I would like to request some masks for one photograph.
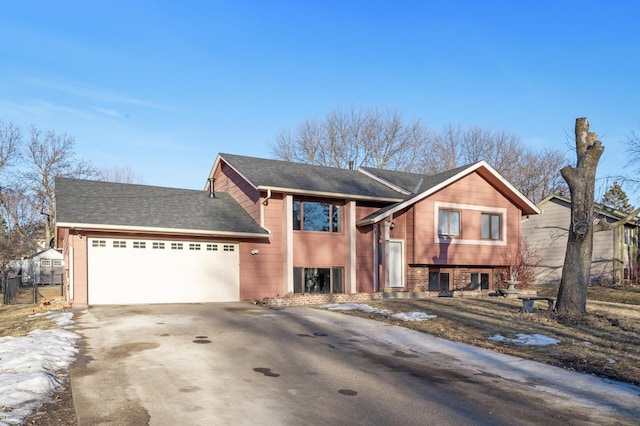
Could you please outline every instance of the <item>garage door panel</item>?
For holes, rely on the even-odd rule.
[[[220,301],[239,301],[239,264],[238,245],[233,243],[207,243],[188,241],[170,241],[127,239],[105,239],[89,239],[88,265],[89,277],[88,300],[90,304],[183,303],[213,302]]]

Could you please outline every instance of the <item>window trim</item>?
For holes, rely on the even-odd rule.
[[[481,239],[483,240],[498,241],[502,240],[502,232],[503,228],[502,224],[504,219],[502,214],[497,213],[493,212],[481,212]],[[493,234],[494,228],[493,230],[492,219],[496,216],[499,220],[498,238],[493,238]],[[483,219],[484,215],[489,217],[489,230],[488,228],[489,237],[483,237],[484,232]]]
[[[293,197],[291,206],[292,222],[292,230],[302,232],[313,232],[333,234],[344,234],[344,222],[343,213],[345,204],[334,200],[323,200],[304,198]],[[305,220],[304,205],[306,203],[325,204],[329,206],[328,221],[329,229],[328,231],[318,230],[310,230],[304,229],[304,224]],[[299,205],[300,219],[296,220],[296,205]],[[337,223],[335,225],[338,229],[334,229],[334,216],[337,216]]]
[[[442,202],[437,201],[433,203],[434,213],[434,219],[433,223],[434,229],[434,243],[439,244],[448,244],[483,245],[496,246],[506,246],[508,239],[507,223],[508,217],[506,208],[487,206],[472,205],[466,204]],[[503,219],[502,221],[501,240],[484,240],[480,238],[481,235],[478,231],[477,239],[459,238],[441,238],[438,233],[438,211],[441,209],[456,209],[465,212],[465,217],[468,217],[468,212],[489,213],[495,213],[502,214]],[[462,217],[461,220],[461,233],[463,232],[462,227]]]
[[[462,211],[458,209],[443,208],[438,210],[438,237],[441,239],[445,239],[462,238]],[[448,213],[447,214],[447,233],[440,233],[441,223],[441,219],[440,215],[444,212]],[[451,234],[452,224],[452,214],[457,213],[457,220],[458,234]]]
[[[306,294],[310,295],[337,294],[345,294],[345,268],[342,266],[293,266],[293,277],[294,283],[293,290],[293,294],[300,295]],[[304,283],[306,270],[310,269],[329,269],[329,292],[306,292],[306,287]],[[336,279],[336,272],[339,272],[341,292],[334,292],[334,286]],[[301,292],[296,292],[296,274],[299,274],[298,279],[300,279]]]

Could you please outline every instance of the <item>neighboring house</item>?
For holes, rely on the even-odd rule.
[[[40,285],[61,284],[63,280],[64,264],[63,254],[59,251],[54,249],[47,249],[39,252],[32,256],[22,260],[22,269],[21,273],[22,279],[22,285],[30,285],[35,284]]]
[[[220,153],[216,159],[204,191],[57,178],[56,183],[57,217],[57,241],[65,256],[69,300],[79,304],[164,303],[278,299],[281,304],[369,298],[384,291],[429,291],[435,294],[469,291],[486,292],[496,289],[508,264],[506,253],[519,250],[521,216],[538,214],[540,210],[484,161],[432,176],[365,168],[357,171]]]
[[[542,214],[523,218],[522,233],[530,247],[538,252],[542,258],[540,264],[536,269],[536,282],[543,284],[559,284],[561,279],[568,236],[568,230],[571,220],[571,202],[568,198],[557,195],[551,195],[537,204]],[[637,280],[638,230],[640,221],[636,219],[614,230],[595,232],[593,238],[593,250],[590,283],[597,284],[621,283],[627,280]],[[612,223],[624,218],[627,214],[596,203],[593,217],[589,220],[603,220]]]

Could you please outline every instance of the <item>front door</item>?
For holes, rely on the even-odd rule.
[[[389,254],[389,287],[404,287],[403,276],[403,240],[388,240]]]

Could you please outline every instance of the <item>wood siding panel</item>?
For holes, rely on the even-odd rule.
[[[374,250],[373,229],[372,225],[357,228],[356,241],[356,275],[357,279],[356,286],[357,293],[370,293],[374,291],[374,267],[373,256]],[[378,210],[376,207],[370,207],[358,206],[356,209],[356,215],[357,219],[361,219]]]
[[[284,249],[284,203],[281,195],[274,195],[263,208],[265,221],[264,225],[272,234],[270,238],[259,242],[249,241],[243,243],[240,255],[241,266],[240,271],[240,294],[241,300],[261,300],[267,297],[283,296],[287,293],[284,272],[284,260],[285,256]],[[250,253],[254,248],[260,252],[254,255]]]
[[[521,211],[478,174],[474,173],[447,187],[430,197],[417,203],[415,209],[413,242],[411,242],[413,263],[418,264],[451,265],[481,265],[504,266],[508,264],[504,253],[518,249],[520,240]],[[473,209],[461,209],[461,231],[463,240],[481,240],[480,216],[483,211],[491,212],[490,208],[498,208],[505,209],[506,231],[506,244],[496,245],[481,243],[465,244],[455,243],[449,244],[436,241],[436,232],[434,226],[437,222],[435,207],[436,202],[473,206]]]
[[[346,237],[344,233],[315,232],[303,231],[294,231],[293,240],[294,266],[298,267],[345,267],[346,259],[346,254],[345,250],[346,242]]]
[[[543,284],[559,284],[561,279],[571,218],[570,204],[555,199],[547,202],[541,206],[542,214],[525,219],[522,224],[522,234],[531,247],[540,253],[542,260],[540,265],[536,270],[536,282]],[[613,231],[594,232],[592,262],[590,279],[592,283],[602,280],[613,280]]]
[[[260,220],[260,192],[255,188],[234,170],[225,163],[221,161],[221,166],[213,172],[215,180],[214,186],[215,190],[225,192],[231,195],[251,216],[258,224]]]

